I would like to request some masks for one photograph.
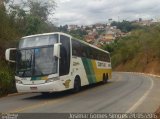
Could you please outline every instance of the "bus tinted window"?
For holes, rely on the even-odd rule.
[[[74,39],[72,39],[72,54],[75,56],[81,57],[85,57],[91,59],[108,62],[110,62],[110,58],[109,53],[106,53],[102,51],[87,45],[80,42]]]
[[[83,52],[82,54],[83,50],[82,52],[82,47],[80,42],[76,40],[72,40],[72,53],[75,57],[76,56],[82,57]]]

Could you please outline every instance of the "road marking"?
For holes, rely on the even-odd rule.
[[[151,78],[147,77],[151,82],[151,86],[150,87],[138,101],[125,113],[131,113],[135,111],[138,107],[139,106],[141,105],[148,95],[152,89],[154,85],[153,80]]]

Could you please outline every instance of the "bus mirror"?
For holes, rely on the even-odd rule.
[[[55,45],[54,43],[54,47],[53,56],[60,58],[60,47],[61,43],[56,43]]]
[[[7,61],[15,63],[16,59],[16,48],[8,48],[10,49],[6,49],[5,54],[5,58]]]

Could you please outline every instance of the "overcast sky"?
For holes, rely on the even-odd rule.
[[[83,25],[87,25],[97,23],[99,22],[106,23],[109,18],[113,18],[112,19],[117,21],[126,20],[135,20],[139,18],[148,19],[152,19],[150,18],[156,19],[160,18],[160,0],[56,0],[57,4],[57,6],[54,17],[57,19],[55,23],[58,25],[73,24]]]

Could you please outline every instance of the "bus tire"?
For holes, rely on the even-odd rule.
[[[103,82],[104,84],[107,83],[108,79],[108,74],[105,74],[104,72],[103,77]]]
[[[80,91],[81,87],[81,82],[79,77],[76,77],[74,81],[74,83],[73,92],[76,93]]]
[[[105,80],[107,84],[109,78],[108,73],[106,73]]]

